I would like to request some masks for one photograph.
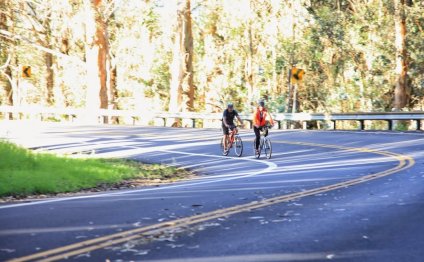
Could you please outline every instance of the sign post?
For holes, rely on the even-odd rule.
[[[293,66],[289,73],[290,73],[290,83],[293,95],[292,104],[292,113],[296,113],[298,104],[298,97],[297,99],[298,93],[298,84],[300,84],[302,82],[305,71],[302,69],[298,68],[295,66]]]

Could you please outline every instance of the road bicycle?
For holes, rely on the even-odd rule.
[[[236,127],[235,127],[229,131],[228,139],[225,139],[228,141],[224,141],[224,136],[221,140],[221,144],[220,142],[221,147],[221,151],[224,156],[228,155],[231,148],[235,148],[234,149],[235,154],[239,157],[242,156],[243,150],[243,144],[242,140],[237,131]],[[227,143],[227,145],[225,148],[224,143]],[[227,148],[227,150],[224,149]]]
[[[269,129],[272,127],[268,125],[266,126],[264,126],[260,132],[260,142],[258,150],[256,152],[256,137],[253,142],[253,146],[254,154],[256,158],[260,158],[261,153],[263,150],[267,159],[270,159],[272,154],[272,149],[271,140],[267,137],[268,133],[268,129]]]

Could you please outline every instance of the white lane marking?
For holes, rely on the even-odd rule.
[[[223,178],[214,180],[209,180],[207,176],[208,181],[203,181],[191,183],[184,183],[180,184],[161,187],[139,189],[127,191],[106,193],[97,194],[93,195],[79,196],[60,198],[47,200],[41,200],[34,202],[15,204],[0,206],[0,209],[4,209],[11,208],[38,205],[56,202],[60,202],[70,200],[75,200],[95,198],[108,197],[121,195],[128,194],[133,194],[141,192],[145,192],[162,190],[178,188],[195,186],[233,180],[249,177],[269,172],[273,170],[278,167],[275,163],[271,162],[265,161],[249,158],[231,158],[223,156],[203,154],[192,153],[175,151],[160,151],[156,150],[154,151],[161,152],[179,154],[186,155],[208,157],[218,158],[225,159],[231,159],[237,161],[245,161],[258,163],[267,165],[267,168],[258,171],[246,172],[242,174],[227,178]]]
[[[146,147],[136,146],[137,142],[134,142],[130,145],[125,145],[124,148],[118,148],[118,150],[114,150],[106,152],[97,154],[84,156],[84,157],[101,158],[127,158],[147,153],[158,152],[163,152],[167,150],[173,150],[192,147],[201,146],[205,146],[217,144],[218,143],[209,141],[207,142],[198,142],[194,143],[192,142],[173,145],[158,145]],[[78,152],[79,148],[77,147],[71,150]],[[86,145],[85,150],[91,149]],[[89,141],[84,143],[89,145]],[[173,151],[176,152],[178,151]],[[207,155],[210,156],[212,155]]]

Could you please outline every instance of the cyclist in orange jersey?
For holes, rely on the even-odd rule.
[[[256,143],[255,148],[257,152],[258,152],[260,141],[260,131],[262,131],[264,127],[267,123],[267,119],[272,127],[274,124],[274,122],[271,115],[265,107],[265,102],[262,100],[260,100],[256,109],[253,115],[253,127],[256,138]],[[267,135],[266,133],[265,136]]]

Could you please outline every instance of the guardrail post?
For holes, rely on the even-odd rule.
[[[195,128],[196,127],[196,123],[195,125],[196,122],[196,119],[194,118],[192,118],[192,128]]]
[[[387,120],[388,126],[388,130],[393,130],[393,121],[391,120]]]
[[[364,130],[365,126],[364,124],[364,120],[359,120],[360,128],[360,130]]]
[[[281,121],[277,121],[276,120],[278,129],[281,129]]]
[[[307,121],[302,121],[302,127],[305,131],[306,130],[308,125]]]
[[[249,122],[249,128],[252,129],[253,128],[252,124],[253,126],[252,121],[253,120],[245,120]]]
[[[417,119],[416,122],[416,130],[421,130],[421,120]]]
[[[337,130],[336,121],[337,120],[331,120],[332,124],[332,128],[333,130]]]

